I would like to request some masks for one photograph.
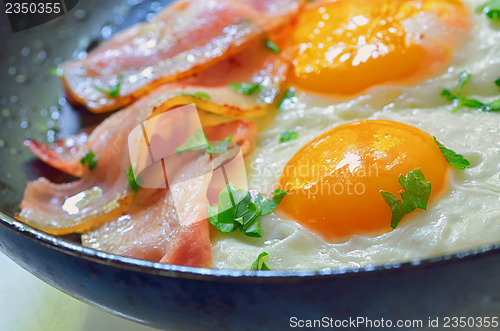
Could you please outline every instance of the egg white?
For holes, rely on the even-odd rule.
[[[393,231],[376,237],[354,236],[343,243],[330,243],[295,222],[274,213],[261,218],[262,238],[257,239],[246,237],[237,232],[229,234],[212,233],[213,267],[227,269],[247,269],[262,251],[269,253],[266,265],[275,270],[346,268],[412,261],[452,253],[499,242],[500,232],[500,113],[486,113],[466,108],[451,114],[453,106],[440,96],[442,88],[457,88],[459,71],[468,70],[473,76],[465,91],[466,95],[488,102],[499,98],[500,94],[493,81],[500,77],[500,32],[484,15],[474,14],[474,10],[484,1],[463,1],[471,8],[471,35],[463,37],[462,44],[455,52],[450,66],[446,72],[412,87],[382,87],[373,89],[366,94],[351,100],[333,104],[329,101],[303,93],[298,93],[294,103],[287,103],[284,109],[269,115],[268,121],[272,121],[258,135],[257,148],[247,162],[249,188],[263,192],[271,192],[278,181],[284,166],[301,147],[323,132],[341,124],[362,119],[386,119],[410,124],[434,136],[447,147],[465,156],[471,163],[471,168],[463,171],[451,170],[449,189],[429,206],[428,210],[415,212],[405,217],[399,227]],[[298,139],[285,143],[278,143],[283,130],[295,130],[300,133]]]

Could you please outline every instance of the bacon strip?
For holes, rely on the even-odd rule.
[[[205,198],[210,182],[210,173],[211,167],[207,154],[186,166],[181,172],[177,180],[181,182],[187,179],[196,178],[196,180],[186,185],[174,186],[169,189],[149,189],[141,188],[131,205],[123,216],[87,233],[82,235],[82,245],[115,254],[163,263],[194,266],[209,266],[211,259],[211,248],[207,210],[207,203]],[[236,141],[243,141],[251,145],[257,129],[253,123],[245,121],[235,121],[208,128],[204,131],[210,140],[216,139],[230,132],[234,133]],[[171,190],[174,190],[177,199],[190,202],[178,210],[174,206]],[[212,162],[216,165],[223,162],[230,155],[220,155]],[[250,152],[253,146],[243,145],[242,150],[244,155]]]
[[[129,104],[163,84],[180,80],[198,73],[258,41],[262,41],[267,33],[292,19],[299,10],[300,0],[266,0],[263,4],[256,0],[185,0],[176,2],[160,13],[154,21],[137,25],[117,34],[113,38],[90,53],[86,59],[68,62],[63,65],[63,83],[70,99],[97,113],[115,110]],[[98,90],[103,89],[111,89],[120,83],[118,96],[111,96]]]
[[[114,218],[128,207],[131,201],[129,197],[131,193],[128,180],[125,175],[130,165],[127,140],[130,132],[152,114],[153,108],[157,113],[171,109],[165,107],[165,99],[168,99],[168,87],[164,87],[129,107],[109,117],[94,130],[88,138],[86,145],[86,150],[92,150],[98,159],[98,166],[92,170],[85,169],[81,179],[72,183],[62,184],[54,184],[43,178],[30,182],[26,187],[20,213],[19,218],[30,224],[47,232],[58,235],[76,232],[84,232],[90,228]],[[64,155],[61,159],[68,159]],[[73,196],[73,200],[68,201]]]
[[[85,146],[89,136],[91,129],[85,129],[75,135],[69,136],[56,142],[55,148],[50,147],[37,141],[30,139],[26,140],[23,144],[27,147],[42,161],[60,171],[80,178],[84,172],[84,167],[80,162],[81,158],[86,154]]]
[[[196,182],[197,185],[187,185],[182,187],[184,196],[192,202],[189,209],[176,212],[170,191],[166,189],[151,189],[141,188],[127,212],[118,219],[110,222],[97,229],[82,235],[82,245],[115,254],[158,262],[182,265],[197,266],[208,266],[211,261],[211,247],[207,217],[206,207],[202,199],[193,201],[193,197],[204,197],[209,184],[209,176],[200,176]],[[183,172],[192,176],[202,173],[209,164],[208,154],[191,164]],[[182,220],[191,220],[198,220],[190,223],[182,223]]]
[[[180,106],[193,103],[200,109],[213,113],[235,118],[245,118],[258,116],[264,114],[267,110],[268,104],[273,102],[278,94],[288,72],[289,62],[280,55],[271,53],[263,44],[256,44],[243,52],[217,64],[201,74],[178,83],[161,87],[161,96],[163,103],[159,110],[163,111]],[[24,143],[40,160],[63,172],[80,178],[83,174],[84,168],[80,162],[81,158],[91,149],[87,143],[88,137],[91,130],[85,130],[78,134],[67,137],[57,142],[54,148],[33,140],[28,140]],[[253,82],[258,84],[262,87],[255,95],[247,96],[239,93],[228,87],[231,82]],[[196,97],[196,92],[204,92],[211,98]],[[222,76],[220,72],[226,73]]]
[[[205,196],[210,180],[210,176],[198,176],[195,185],[185,185],[180,188],[183,198],[190,201],[189,208],[176,212],[170,191],[166,189],[141,189],[128,211],[124,216],[82,236],[83,245],[115,254],[158,262],[173,264],[195,266],[208,266],[211,261],[211,247],[207,217],[207,207],[203,199],[195,200]],[[183,171],[183,175],[194,176],[207,172],[205,168],[209,165],[209,159],[206,155],[190,165]],[[188,220],[197,220],[192,222]]]
[[[20,219],[36,227],[57,235],[83,231],[99,221],[106,221],[100,218],[113,212],[125,209],[131,200],[125,198],[131,194],[125,172],[130,163],[127,142],[128,135],[133,128],[149,115],[152,110],[152,104],[148,108],[149,103],[161,97],[161,90],[150,98],[143,99],[132,106],[107,118],[96,128],[88,138],[86,150],[92,149],[98,160],[98,166],[91,171],[85,169],[81,180],[65,184],[54,184],[43,178],[30,182],[25,189],[24,196],[21,206]],[[79,207],[66,204],[68,198],[75,196],[74,200],[79,200],[79,194],[89,194],[89,199],[83,199]],[[73,157],[59,154],[57,156],[64,160]],[[112,217],[117,215],[108,215]]]

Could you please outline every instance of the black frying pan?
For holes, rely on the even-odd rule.
[[[500,246],[493,246],[431,260],[355,270],[280,272],[225,271],[163,265],[105,254],[81,246],[70,238],[61,238],[48,235],[14,220],[27,181],[43,175],[55,181],[70,180],[38,161],[22,146],[23,139],[30,138],[51,142],[58,137],[74,133],[80,128],[99,122],[105,117],[70,107],[62,97],[60,84],[57,78],[47,74],[48,69],[65,60],[79,56],[116,31],[144,19],[170,1],[143,2],[133,6],[124,1],[105,1],[81,0],[79,4],[66,15],[41,26],[13,34],[4,16],[0,22],[0,74],[0,250],[34,275],[72,296],[122,316],[157,327],[180,329],[283,329],[294,325],[294,319],[318,319],[329,317],[337,321],[361,318],[372,320],[389,319],[395,323],[399,319],[421,320],[425,328],[429,318],[452,316],[500,316]]]

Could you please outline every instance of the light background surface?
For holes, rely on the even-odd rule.
[[[17,331],[94,331],[109,330],[132,331],[151,331],[156,330],[115,316],[87,305],[55,289],[43,282],[20,267],[0,252],[0,330]]]

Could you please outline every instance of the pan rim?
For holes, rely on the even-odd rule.
[[[269,271],[235,270],[203,268],[165,264],[121,256],[100,251],[86,247],[57,236],[48,234],[10,216],[0,212],[0,226],[39,244],[66,254],[92,262],[124,270],[135,271],[157,276],[208,281],[240,282],[253,283],[294,283],[300,281],[307,281],[325,279],[357,278],[382,274],[406,272],[439,267],[443,265],[458,263],[462,261],[488,257],[488,256],[500,254],[500,243],[486,245],[476,248],[425,259],[421,259],[400,263],[391,263],[380,265],[370,265],[358,268],[351,268],[310,270],[280,271],[273,270]]]

